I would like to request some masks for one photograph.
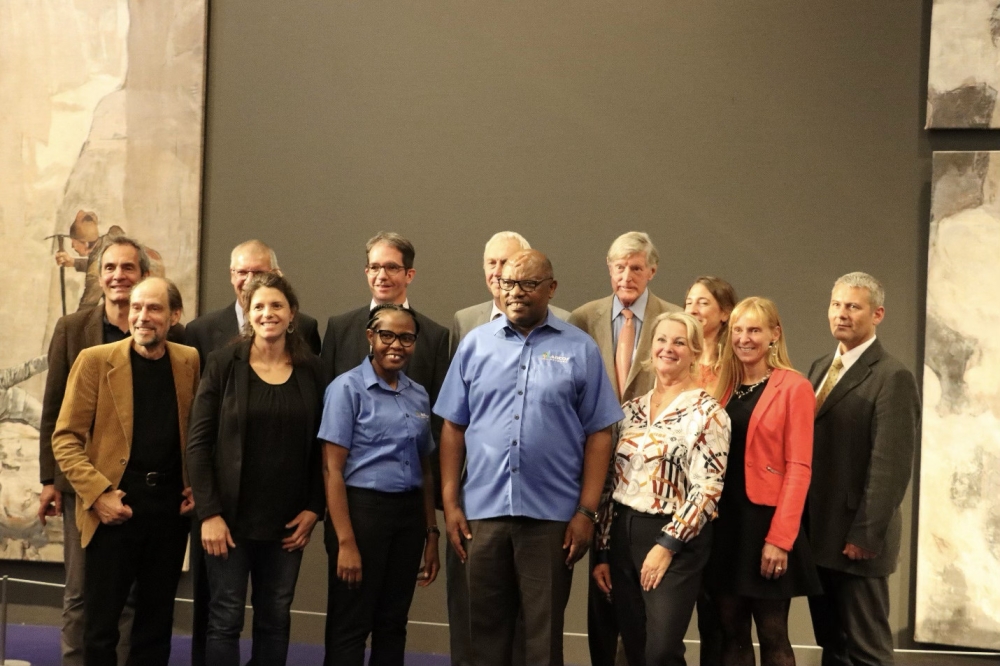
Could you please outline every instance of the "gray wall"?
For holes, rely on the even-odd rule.
[[[227,253],[238,241],[257,236],[274,246],[308,313],[320,319],[366,302],[363,242],[379,229],[400,231],[418,247],[412,305],[446,325],[456,309],[487,299],[480,268],[482,245],[495,230],[517,229],[553,259],[559,284],[555,304],[569,309],[610,292],[603,259],[613,237],[632,229],[649,231],[663,256],[652,290],[677,303],[697,274],[712,273],[727,277],[742,295],[769,295],[780,307],[793,360],[802,369],[834,346],[824,316],[833,279],[851,269],[872,272],[887,285],[887,316],[878,333],[888,348],[919,375],[921,368],[931,149],[980,149],[1000,146],[992,133],[923,131],[930,1],[904,3],[763,1],[739,3],[643,2],[285,2],[213,0],[210,15],[202,276],[203,312],[231,302]],[[443,579],[415,600],[410,637],[412,649],[446,650]],[[893,625],[901,646],[912,645],[913,547],[905,547],[899,571],[891,580]],[[319,538],[309,549],[295,605],[302,611],[322,612],[325,601],[325,557]],[[585,572],[579,568],[566,631],[585,633]],[[297,614],[294,627],[299,640],[322,641],[322,617]],[[794,605],[792,642],[814,643],[804,604]],[[585,661],[582,637],[567,641],[571,660]]]

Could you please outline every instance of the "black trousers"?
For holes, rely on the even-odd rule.
[[[619,635],[618,622],[614,607],[605,594],[600,589],[591,575],[589,579],[587,619],[588,641],[590,657],[592,666],[615,666]],[[592,542],[589,557],[589,569],[591,573],[597,563],[597,550]]]
[[[209,617],[210,593],[204,550],[200,537],[201,521],[195,518],[191,520],[190,541],[190,566],[192,585],[193,606],[192,611],[192,633],[191,662],[192,666],[206,666],[206,641]]]
[[[359,588],[350,589],[337,577],[338,541],[332,525],[326,525],[326,543],[328,554],[328,592],[325,666],[363,666],[366,638],[371,634],[371,650],[369,666],[403,666],[404,660],[408,613],[414,592],[426,537],[426,524],[423,513],[423,496],[420,490],[404,493],[388,493],[348,487],[347,495],[350,517],[362,563],[362,580]]]
[[[168,666],[175,597],[183,563],[189,525],[188,519],[175,514],[154,512],[146,514],[133,505],[135,513],[131,519],[118,526],[100,525],[86,550],[84,591],[85,635],[84,659],[86,666],[117,666],[117,647],[119,640],[119,620],[134,581],[135,585],[135,613],[127,666]],[[171,502],[175,512],[181,507],[179,490]]]
[[[689,625],[701,584],[702,574],[710,554],[712,524],[707,523],[700,534],[686,544],[680,552],[674,555],[664,577],[655,589],[643,592],[640,580],[642,565],[663,527],[671,520],[670,516],[646,514],[634,511],[616,503],[612,521],[610,549],[610,563],[614,606],[629,666],[685,666],[683,638]]]
[[[816,567],[824,591],[822,595],[809,597],[809,605],[817,644],[822,648],[822,666],[890,666],[894,663],[893,640],[888,618],[889,610],[889,595],[887,577],[862,577],[822,567]]]

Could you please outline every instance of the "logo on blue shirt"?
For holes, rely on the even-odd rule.
[[[544,361],[551,361],[561,363],[567,363],[570,361],[570,357],[568,356],[559,355],[553,352],[546,351],[541,354],[540,359]]]

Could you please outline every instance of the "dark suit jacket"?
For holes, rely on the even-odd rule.
[[[191,427],[187,448],[187,463],[198,518],[202,520],[221,514],[230,527],[236,525],[246,427],[250,368],[248,343],[227,346],[210,354],[191,414]],[[322,516],[325,508],[325,500],[322,473],[321,446],[315,435],[318,431],[322,414],[324,392],[327,384],[320,360],[313,355],[306,363],[296,366],[294,376],[304,403],[309,407],[307,430],[312,435],[300,442],[281,442],[281,446],[297,446],[308,459],[310,472],[308,479],[303,479],[303,505],[300,510],[308,509]]]
[[[210,353],[225,346],[239,338],[238,321],[235,311],[235,301],[225,307],[202,315],[187,325],[185,342],[199,351],[203,371]],[[297,312],[293,325],[295,330],[308,344],[314,354],[319,355],[321,349],[317,321],[305,313]]]
[[[331,380],[359,365],[369,354],[369,345],[365,333],[370,311],[369,305],[329,318],[323,342],[322,358],[327,377]],[[418,312],[417,317],[420,329],[416,347],[404,372],[410,379],[419,384],[428,392],[431,406],[435,403],[449,366],[449,330]],[[435,484],[435,497],[440,498],[440,479],[438,455],[436,450],[431,457],[432,468]],[[432,415],[432,432],[435,442],[439,442],[442,422],[436,415]]]
[[[874,577],[887,576],[895,570],[901,541],[902,520],[899,508],[909,483],[920,415],[919,395],[914,377],[900,362],[886,352],[877,339],[836,384],[816,415],[813,467],[821,472],[813,477],[808,504],[809,536],[816,563],[821,566],[862,576]],[[815,361],[808,376],[817,389],[833,361],[834,353]],[[879,554],[871,560],[851,561],[841,553],[848,542]]]
[[[54,483],[56,489],[62,492],[74,492],[72,487],[56,464],[52,451],[52,436],[63,401],[70,371],[77,357],[83,349],[103,344],[104,300],[97,305],[62,317],[56,323],[48,352],[48,372],[44,391],[39,443],[40,482]],[[184,343],[185,329],[179,323],[168,331],[168,341]]]
[[[618,390],[618,383],[615,371],[615,348],[611,314],[613,309],[613,295],[584,304],[573,311],[568,321],[590,335],[599,346],[607,374],[617,394]],[[623,403],[646,393],[654,387],[655,376],[651,369],[643,369],[643,362],[649,358],[653,331],[652,321],[662,312],[680,312],[683,308],[658,298],[651,291],[647,301],[635,356],[626,381],[626,387],[622,395]]]
[[[118,342],[89,348],[82,351],[69,376],[63,403],[52,438],[53,453],[79,498],[76,507],[76,518],[83,548],[87,546],[100,523],[97,513],[90,510],[97,498],[110,488],[118,488],[130,457],[133,432],[133,379],[130,354],[131,338]],[[199,364],[196,350],[189,347],[168,342],[167,347],[175,387],[179,428],[179,444],[182,461],[186,444],[190,409],[199,380]],[[184,478],[187,486],[187,474],[185,469]],[[178,510],[182,500],[178,496]]]

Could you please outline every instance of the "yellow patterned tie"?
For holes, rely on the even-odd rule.
[[[842,357],[836,357],[831,366],[825,381],[816,397],[816,409],[817,413],[837,382],[843,366]]]

